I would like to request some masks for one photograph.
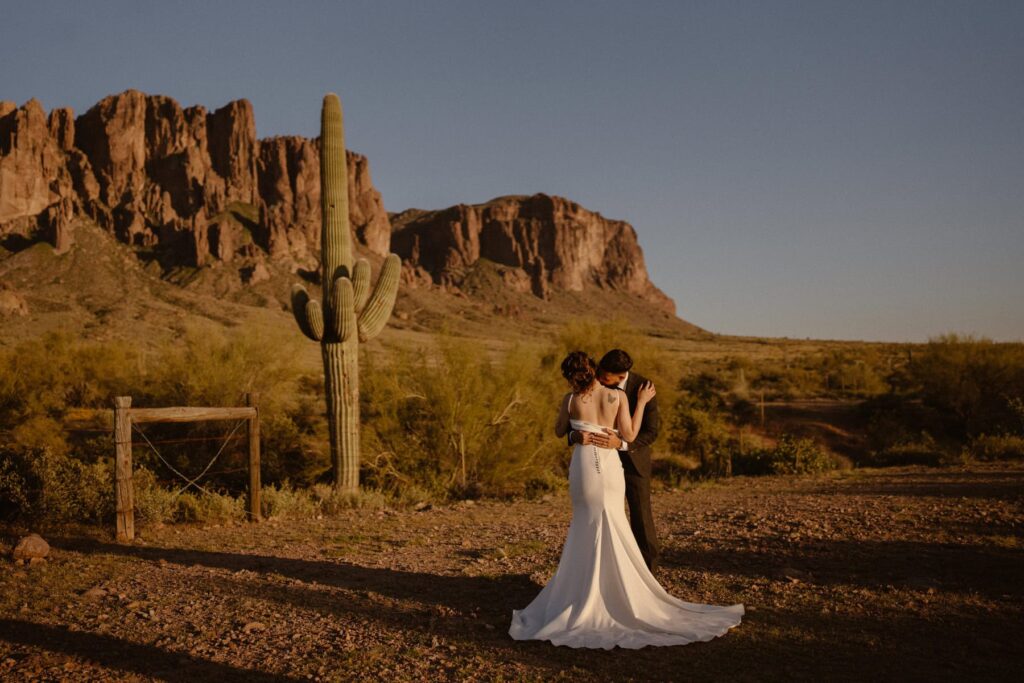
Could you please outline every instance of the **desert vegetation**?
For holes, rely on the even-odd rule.
[[[282,332],[280,338],[202,331],[187,332],[178,344],[146,350],[125,342],[84,342],[56,332],[0,351],[0,511],[6,519],[103,522],[113,515],[111,401],[115,395],[131,395],[135,406],[238,405],[247,390],[261,395],[264,514],[280,517],[315,517],[351,507],[413,506],[451,500],[542,496],[564,488],[569,451],[552,433],[553,407],[564,391],[556,365],[569,349],[584,348],[596,355],[616,345],[631,349],[638,370],[657,381],[663,417],[654,470],[659,484],[669,488],[707,477],[818,472],[835,469],[1024,458],[1024,348],[949,334],[912,349],[858,348],[769,361],[753,355],[691,362],[659,345],[656,338],[622,332],[629,327],[580,320],[565,324],[551,339],[519,344],[498,355],[475,341],[442,331],[431,346],[362,355],[362,491],[355,493],[333,491],[327,420],[322,407],[323,376],[298,363],[300,338]],[[142,523],[242,520],[246,472],[240,431],[229,423],[147,424],[135,440],[136,508]],[[860,433],[860,451],[840,453],[828,439],[800,429],[800,422],[775,416],[794,399],[840,406]],[[188,487],[170,468],[194,477],[213,461],[198,486]]]

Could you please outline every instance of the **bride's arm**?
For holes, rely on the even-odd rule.
[[[559,413],[556,420],[555,427],[556,436],[563,437],[568,432],[570,427],[568,407],[568,403],[571,392],[566,394],[561,402]]]
[[[620,437],[623,441],[630,442],[634,440],[638,431],[643,415],[643,404],[638,403],[636,416],[631,418],[629,414],[628,402],[625,398],[625,394],[617,391],[614,395],[619,404],[618,409],[616,422]]]
[[[653,384],[647,382],[640,388],[634,413],[631,418],[628,411],[628,402],[623,394],[619,396],[619,404],[618,419],[620,438],[627,442],[631,442],[635,439],[641,428],[646,405],[653,397],[655,393]]]

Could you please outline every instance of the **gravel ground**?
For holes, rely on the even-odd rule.
[[[5,558],[0,563],[0,676],[5,680],[687,680],[1017,680],[1024,661],[1024,464],[999,463],[951,469],[910,468],[848,471],[821,476],[738,478],[655,493],[654,511],[664,548],[658,578],[671,593],[688,601],[747,605],[742,625],[711,642],[634,651],[592,651],[513,641],[507,634],[512,609],[526,606],[556,567],[570,516],[567,493],[536,501],[482,501],[416,510],[356,511],[322,520],[273,520],[253,525],[144,528],[134,545],[115,545],[107,530],[88,527],[43,530],[53,549],[49,561],[30,566],[14,564],[8,551],[23,530],[0,526]]]

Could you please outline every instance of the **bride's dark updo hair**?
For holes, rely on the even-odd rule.
[[[570,384],[574,392],[580,393],[592,384],[596,375],[597,363],[583,351],[573,351],[567,355],[561,364],[561,372]]]

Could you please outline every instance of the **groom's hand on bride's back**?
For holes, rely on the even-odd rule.
[[[589,445],[595,442],[593,440],[594,433],[575,430],[572,430],[569,434],[569,440],[570,444],[574,444]]]
[[[606,428],[604,433],[594,433],[590,435],[592,437],[590,441],[593,444],[603,448],[610,448],[617,449],[621,447],[623,442],[620,437],[610,430]]]

